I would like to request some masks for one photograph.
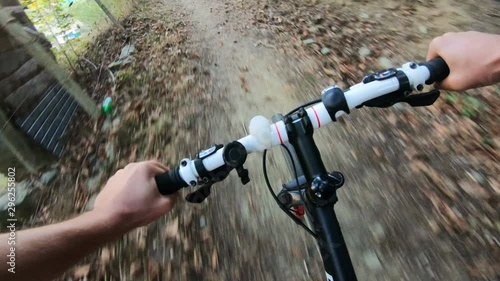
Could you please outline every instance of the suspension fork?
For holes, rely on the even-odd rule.
[[[355,273],[341,229],[334,210],[334,205],[337,201],[336,190],[343,184],[344,180],[342,174],[338,172],[329,173],[327,172],[318,149],[313,138],[313,128],[310,120],[304,109],[300,109],[297,113],[285,119],[286,127],[290,142],[294,147],[303,170],[309,187],[304,198],[308,216],[316,234],[318,235],[317,242],[319,246],[327,278],[327,281],[357,281]]]

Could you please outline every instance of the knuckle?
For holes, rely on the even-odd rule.
[[[435,38],[430,42],[429,47],[431,49],[435,50],[438,45],[439,41],[439,38],[441,37],[437,37]]]
[[[151,165],[159,164],[159,162],[155,160],[149,160],[145,162],[146,164]]]
[[[439,52],[439,50],[442,50],[448,43],[450,39],[450,37],[452,37],[457,33],[452,32],[448,32],[440,36],[439,36],[433,39],[430,44],[430,49],[432,49],[436,52]]]
[[[142,171],[149,171],[153,169],[155,168],[153,167],[155,167],[153,162],[149,161],[144,161],[146,162],[142,162],[138,165],[138,169],[140,169]]]
[[[446,34],[435,38],[431,41],[431,45],[433,46],[437,46],[441,45],[446,38],[445,39],[446,35]]]

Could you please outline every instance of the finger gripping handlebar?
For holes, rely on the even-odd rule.
[[[155,181],[159,190],[162,195],[167,195],[172,194],[176,192],[182,188],[189,186],[181,177],[179,173],[179,167],[176,168],[161,174],[155,176]]]
[[[447,78],[450,72],[450,70],[447,64],[440,56],[429,61],[420,64],[422,65],[428,68],[428,69],[430,73],[429,79],[424,82],[428,85],[435,83],[433,82],[438,82],[442,81]]]

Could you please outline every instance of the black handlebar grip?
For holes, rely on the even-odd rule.
[[[447,78],[450,72],[450,70],[446,62],[441,57],[437,57],[429,61],[420,64],[428,68],[430,75],[429,79],[424,82],[428,85],[435,83],[433,82],[438,82],[442,81]]]
[[[181,177],[179,173],[179,167],[176,168],[161,174],[155,176],[155,181],[159,190],[162,195],[167,195],[172,194],[176,192],[182,188],[189,186]]]

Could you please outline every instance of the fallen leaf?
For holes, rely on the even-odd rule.
[[[138,273],[141,267],[141,260],[137,259],[135,261],[131,263],[130,268],[130,278],[133,279],[134,279],[133,277]]]
[[[148,278],[149,280],[153,280],[157,279],[159,272],[159,264],[156,262],[152,260],[151,259],[148,263]]]
[[[212,252],[212,258],[211,256],[212,264],[212,269],[216,269],[218,265],[218,254],[215,248],[214,248]]]
[[[468,194],[470,196],[477,199],[485,199],[490,197],[490,194],[479,184],[470,180],[463,180],[458,183],[458,184],[462,190]]]
[[[386,118],[391,125],[395,126],[397,124],[398,118],[395,113],[391,112],[390,113],[386,115],[388,116]]]
[[[136,161],[137,157],[137,153],[138,147],[137,145],[133,145],[129,155],[128,162],[131,163]]]
[[[142,101],[137,101],[134,105],[134,110],[139,110],[142,106]]]
[[[205,227],[205,228],[201,230],[201,237],[202,241],[206,241],[210,239],[210,236],[209,227]]]
[[[178,239],[180,238],[179,231],[179,220],[177,216],[176,218],[168,222],[165,229],[165,237],[168,238],[174,238]]]
[[[192,220],[193,214],[193,210],[192,208],[188,208],[188,209],[182,212],[182,217],[183,225],[186,226],[190,225],[190,224]]]
[[[81,172],[81,175],[84,177],[88,177],[89,175],[89,169],[87,168],[83,168]]]
[[[500,184],[496,179],[492,178],[488,178],[488,182],[489,182],[491,187],[494,191],[496,196],[500,195]]]
[[[416,172],[422,172],[431,183],[446,196],[453,200],[457,200],[456,189],[453,182],[448,178],[443,175],[430,166],[421,161],[417,160],[412,160],[411,165],[412,169]]]
[[[245,78],[241,76],[240,79],[241,83],[241,87],[244,91],[244,92],[248,93],[250,92],[248,86],[247,82]]]
[[[467,226],[463,218],[459,217],[455,211],[444,201],[438,197],[435,193],[431,192],[424,192],[429,198],[437,213],[442,219],[442,223],[445,228],[450,234],[453,233],[453,228],[462,232],[467,230]]]
[[[142,227],[142,228],[137,229],[136,237],[135,237],[137,248],[137,250],[141,250],[139,251],[145,250],[147,241],[146,240],[146,235],[147,237],[146,231],[147,233],[147,229],[146,227]]]
[[[197,272],[201,272],[202,264],[202,259],[200,251],[197,249],[195,249],[194,252],[193,265],[195,269]]]
[[[184,253],[185,252],[189,252],[191,248],[191,240],[187,238],[183,238],[182,242],[183,246]]]
[[[87,277],[89,273],[90,269],[90,264],[86,264],[86,265],[77,266],[74,270],[74,271],[73,275],[75,279],[81,279]]]
[[[428,222],[429,226],[434,234],[437,234],[441,232],[441,229],[438,223],[434,220],[428,220]]]
[[[109,249],[108,248],[104,248],[101,250],[100,259],[100,265],[104,266],[108,264],[110,260],[111,254]]]
[[[334,70],[329,68],[323,68],[323,70],[325,73],[326,74],[330,76],[336,76],[337,74],[338,73]]]

